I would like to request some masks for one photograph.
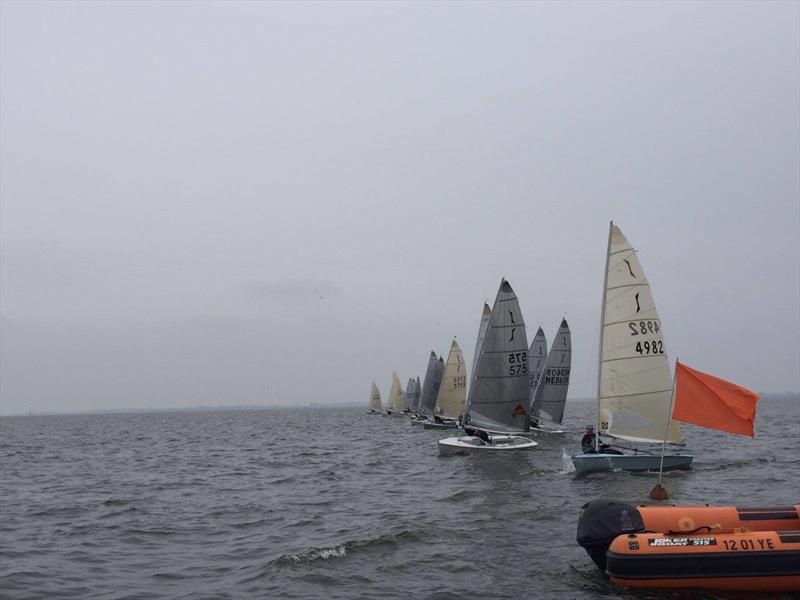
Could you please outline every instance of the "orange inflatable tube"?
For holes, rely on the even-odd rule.
[[[650,506],[635,506],[613,499],[598,499],[584,505],[578,523],[577,540],[601,570],[617,584],[634,587],[665,588],[696,588],[774,592],[800,592],[800,504],[778,507]]]
[[[715,526],[724,529],[744,528],[756,531],[771,531],[800,529],[800,505],[781,507],[717,507],[705,505],[687,506],[670,505],[666,506],[647,506],[636,506],[643,522],[645,530],[657,532],[687,532],[699,528]]]
[[[606,571],[613,583],[633,587],[684,588],[706,588],[747,591],[769,591],[773,592],[800,591],[800,530],[788,531],[751,531],[740,529],[736,530],[715,530],[705,533],[681,534],[673,535],[661,533],[634,533],[617,536],[606,553]]]

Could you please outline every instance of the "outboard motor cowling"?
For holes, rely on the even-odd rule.
[[[587,552],[604,574],[606,570],[606,552],[613,540],[620,534],[643,532],[645,528],[641,515],[635,506],[621,501],[609,499],[597,499],[584,505],[578,521],[577,534],[577,541]]]

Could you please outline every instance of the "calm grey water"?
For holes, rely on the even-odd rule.
[[[436,440],[444,434],[411,426],[406,419],[367,415],[359,409],[203,412],[0,418],[0,596],[4,598],[454,598],[708,598],[726,595],[702,593],[628,592],[607,582],[574,540],[580,505],[600,495],[645,502],[655,476],[612,473],[577,477],[569,468],[568,453],[575,448],[583,423],[593,420],[593,404],[574,403],[567,406],[567,424],[574,432],[561,438],[538,438],[539,448],[516,456],[436,457]],[[696,460],[693,471],[665,475],[674,502],[760,505],[800,503],[799,398],[760,402],[755,440],[688,427],[684,430]]]

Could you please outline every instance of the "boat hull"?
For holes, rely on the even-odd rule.
[[[658,471],[661,464],[661,459],[660,455],[636,454],[587,454],[579,453],[571,457],[577,473],[584,473],[619,470],[626,471]],[[690,468],[694,455],[680,455],[664,455],[663,470],[665,471]]]
[[[620,535],[612,543],[606,555],[606,573],[615,584],[632,587],[663,588],[697,588],[751,591],[800,591],[800,531],[752,531],[739,529],[704,533],[683,534],[647,533]]]
[[[424,429],[435,429],[439,430],[446,429],[458,429],[458,422],[447,422],[443,423],[429,422],[425,422],[423,425]]]
[[[566,434],[566,431],[559,429],[551,429],[545,428],[531,427],[531,432],[537,434],[560,435]]]
[[[494,435],[491,439],[491,443],[487,443],[477,436],[465,436],[446,438],[438,441],[439,456],[463,455],[477,453],[499,453],[530,450],[539,444],[528,438],[508,435]]]

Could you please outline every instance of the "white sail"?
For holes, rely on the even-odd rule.
[[[373,382],[371,387],[370,402],[370,410],[378,412],[382,411],[380,392],[376,384]]]
[[[405,395],[402,389],[400,381],[396,373],[393,373],[392,385],[387,402],[387,410],[394,412],[400,412],[403,410],[405,403]]]
[[[461,350],[457,342],[453,340],[437,397],[434,414],[441,417],[457,418],[464,415],[466,396],[466,370]]]
[[[528,348],[524,322],[516,295],[508,282],[503,280],[498,291],[484,339],[477,358],[472,386],[469,392],[468,410],[471,426],[489,431],[512,433],[529,431],[529,426],[527,409],[529,405],[528,380]]]
[[[529,367],[529,394],[531,406],[534,400],[534,394],[537,388],[542,373],[544,369],[547,356],[547,345],[545,333],[540,325],[530,346],[528,355]],[[532,417],[534,412],[531,412]]]
[[[650,287],[634,249],[617,226],[612,223],[610,227],[605,288],[603,293],[601,343],[598,385],[598,419],[600,433],[631,441],[648,442],[662,442],[668,419],[667,442],[680,443],[682,439],[678,424],[669,418],[672,383],[660,319],[657,313]]]
[[[531,408],[531,418],[542,419],[558,424],[562,423],[568,389],[571,366],[571,334],[566,320],[562,319],[560,326],[546,359],[542,374],[534,394],[534,401]],[[532,362],[530,356],[528,362]]]

